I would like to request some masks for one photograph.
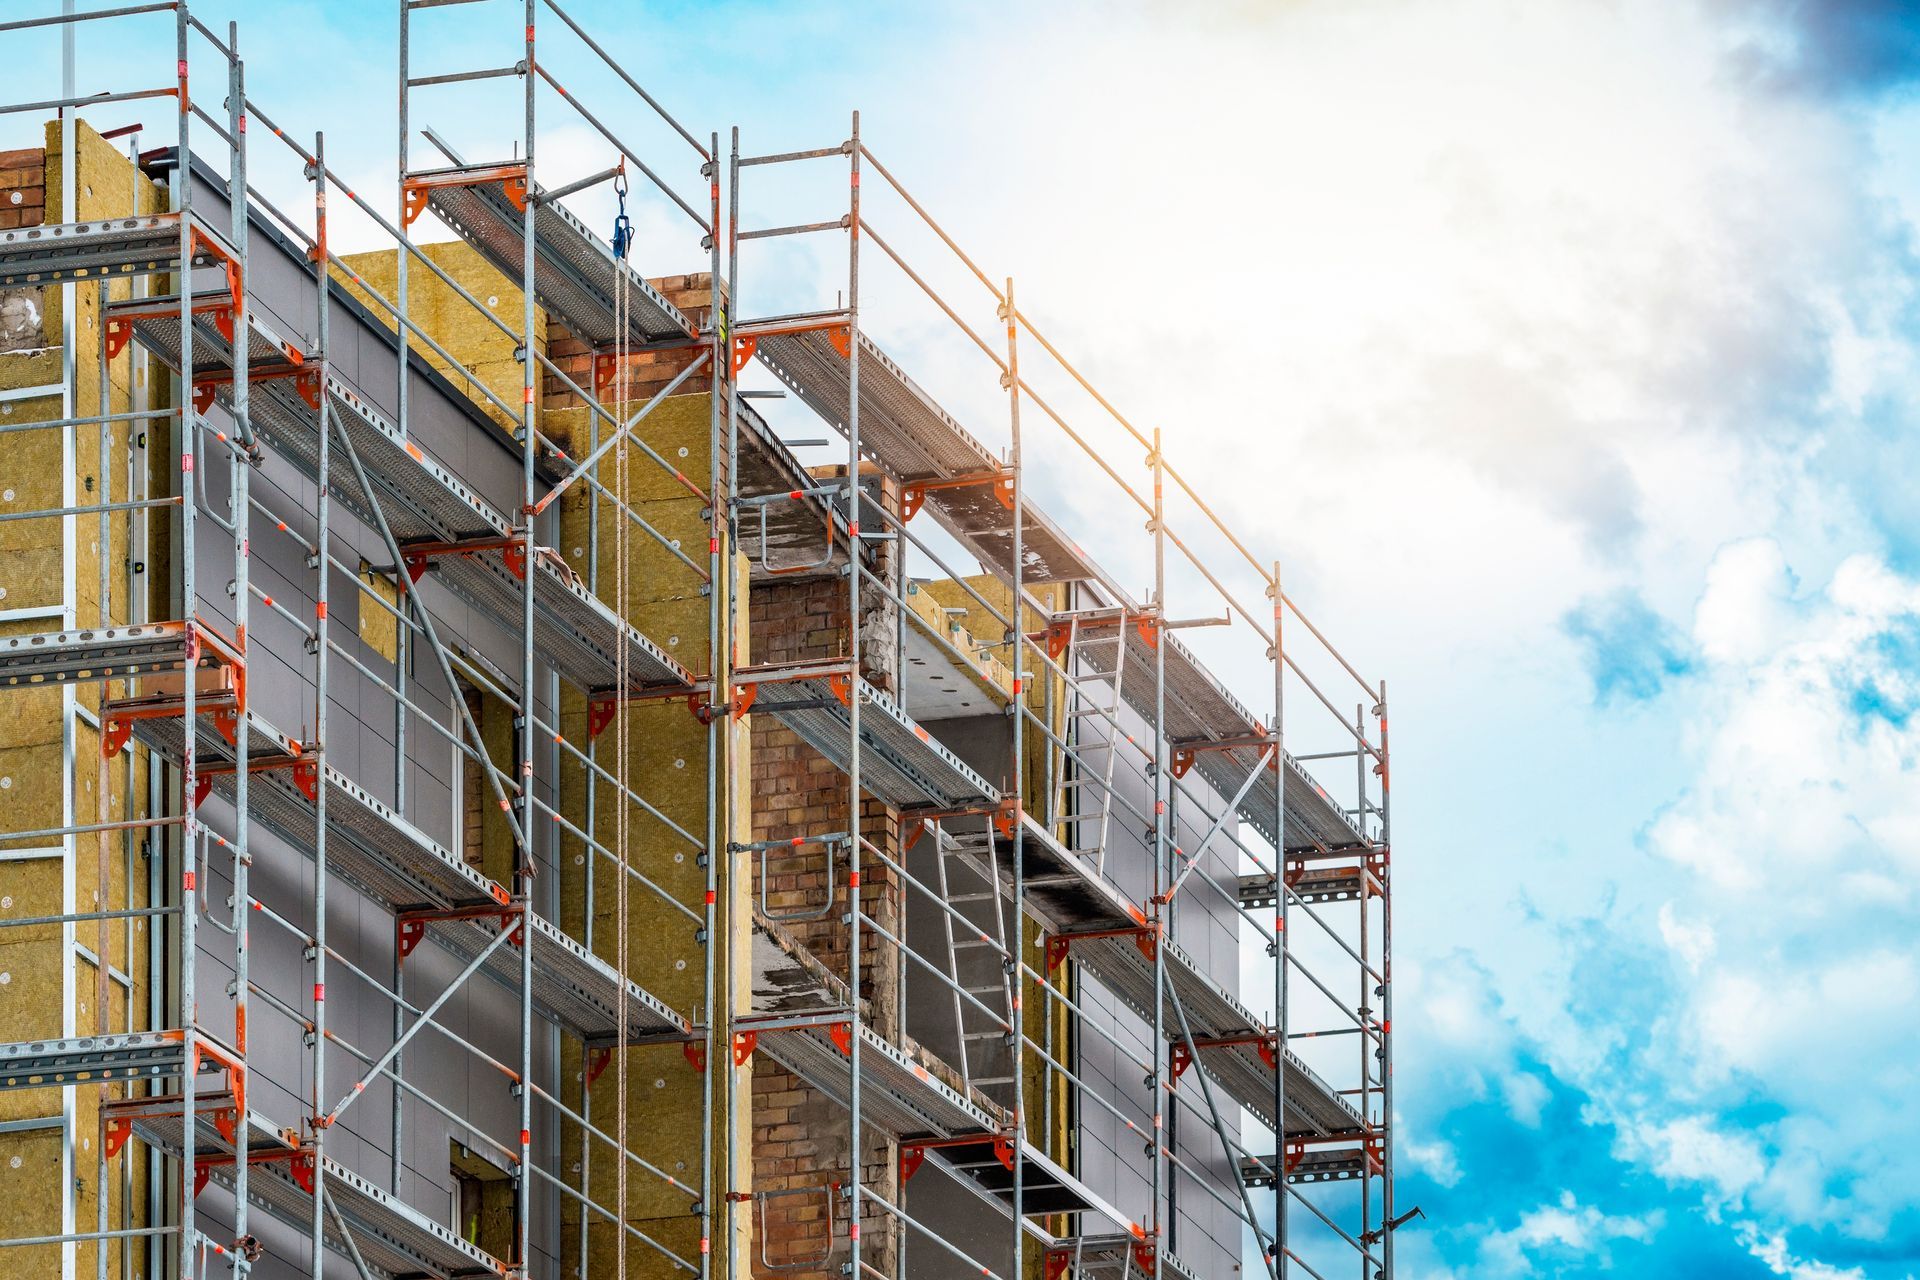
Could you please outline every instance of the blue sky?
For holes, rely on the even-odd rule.
[[[1920,458],[1909,433],[1920,383],[1920,23],[1911,6],[1855,0],[1575,0],[1091,6],[613,5],[572,5],[700,133],[741,123],[751,150],[837,143],[854,106],[873,145],[1134,418],[1165,429],[1171,453],[1258,547],[1285,560],[1291,592],[1394,697],[1402,1202],[1428,1214],[1401,1236],[1409,1276],[1708,1276],[1896,1280],[1920,1273],[1920,899],[1920,519],[1911,498]],[[328,127],[330,154],[369,191],[391,191],[391,5],[247,4],[250,88],[292,128]],[[875,331],[968,422],[1001,422],[996,390],[899,283],[874,286]],[[754,261],[748,310],[831,301],[834,267],[823,252]],[[1064,445],[1035,435],[1049,507],[1084,532],[1101,528],[1111,495],[1062,482]],[[433,71],[516,56],[465,16],[422,47]],[[640,215],[645,260],[697,269],[685,228],[651,204]],[[604,165],[603,146],[577,127],[543,143],[560,167]],[[478,94],[426,121],[474,138],[499,102]],[[1146,581],[1143,547],[1113,534],[1109,556],[1129,583]],[[834,213],[831,182],[762,211]],[[1262,687],[1254,662],[1222,637],[1216,661]],[[262,184],[297,197],[297,174],[262,169]]]

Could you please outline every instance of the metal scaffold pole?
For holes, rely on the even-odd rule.
[[[739,662],[732,614],[737,606],[735,572],[739,541],[739,417],[737,371],[732,355],[738,284],[740,130],[731,127],[727,203],[727,263],[724,299],[718,277],[714,282],[715,322],[726,356],[713,372],[725,378],[726,561],[723,578],[726,587],[725,642],[716,637],[710,702],[731,702],[733,673]],[[728,1069],[723,1099],[728,1183],[722,1241],[727,1280],[738,1280],[740,1270],[733,1216],[744,1192],[737,1185],[751,1179],[751,1160],[744,1171],[735,1163],[738,1139],[737,1098],[738,1070]],[[732,812],[730,784],[723,794],[717,779],[709,787],[710,811],[719,807],[721,794],[727,797],[727,811],[719,837],[708,848],[709,867],[725,856],[728,869],[725,942],[730,968],[736,963],[736,876],[749,874],[733,858],[736,832],[744,827],[751,833],[751,815],[743,822]],[[730,777],[743,755],[750,755],[750,741],[744,749],[729,708],[726,762]],[[729,1063],[734,1029],[733,985],[729,975],[723,986]],[[720,230],[716,222],[713,233],[717,242]]]
[[[313,798],[315,816],[313,986],[314,1029],[313,1036],[312,1218],[311,1255],[314,1277],[324,1276],[326,1207],[325,1144],[329,1103],[325,1091],[328,1030],[326,995],[328,944],[327,912],[329,879],[327,811],[329,790],[324,778],[331,747],[329,724],[330,621],[328,615],[331,534],[330,477],[332,432],[327,429],[331,405],[325,390],[330,351],[330,308],[328,294],[328,230],[325,201],[326,175],[324,133],[315,133],[313,172],[316,194],[317,349],[321,390],[316,420],[320,482],[316,486],[315,509],[316,552],[314,766],[320,779]]]
[[[229,84],[227,101],[231,139],[229,179],[230,234],[238,259],[237,305],[235,309],[232,378],[232,412],[243,438],[249,436],[251,361],[245,336],[249,331],[249,300],[248,217],[244,70],[238,56],[238,23],[228,23]],[[243,706],[235,719],[233,929],[235,934],[234,1045],[244,1075],[247,1069],[251,947],[250,872],[250,739],[248,717]],[[235,548],[234,639],[243,665],[250,657],[249,627],[251,586],[250,506],[252,456],[231,452],[227,460],[234,474],[232,522]],[[242,1113],[234,1134],[235,1274],[243,1277],[250,1269],[248,1123]],[[182,294],[191,293],[183,271]],[[183,155],[179,166],[186,173],[189,160]]]
[[[535,643],[536,483],[535,456],[537,367],[535,349],[538,306],[535,288],[538,204],[530,199],[524,211],[521,360],[524,399],[520,424],[522,507],[515,520],[521,524],[522,562],[526,567],[522,583],[520,695],[516,727],[518,750],[518,812],[513,816],[522,831],[514,878],[514,899],[521,931],[519,996],[518,1163],[515,1171],[517,1215],[513,1263],[521,1280],[531,1276],[532,1152],[533,934],[526,924],[533,910],[532,895],[535,871],[534,804]],[[524,0],[524,163],[529,195],[535,187],[537,77],[536,40],[536,0]],[[619,973],[623,992],[626,979],[623,955]]]
[[[849,1273],[858,1280],[862,1269],[862,1037],[861,972],[862,909],[861,701],[861,515],[860,380],[860,113],[855,110],[851,121],[848,274],[848,326],[849,330],[846,494],[849,517],[848,586],[848,655],[850,678],[848,705],[849,901],[849,1145],[848,1197]]]
[[[1386,1129],[1386,1139],[1380,1143],[1382,1170],[1381,1204],[1382,1260],[1387,1280],[1394,1276],[1395,1220],[1392,1135],[1395,1127],[1392,1040],[1392,849],[1387,687],[1383,678],[1378,692],[1379,761],[1375,769],[1380,780],[1381,812],[1378,865],[1382,900],[1381,979],[1378,989],[1381,1000],[1380,1044],[1381,1094],[1379,1124]]]
[[[732,666],[728,645],[734,609],[732,498],[735,490],[731,458],[727,459],[725,502],[722,498],[722,399],[730,406],[734,392],[729,345],[729,300],[723,297],[721,269],[719,137],[712,133],[703,172],[709,183],[709,402],[708,497],[709,565],[709,703],[726,700]],[[700,1172],[700,1264],[702,1280],[711,1276],[713,1240],[717,1223],[730,1249],[732,1236],[726,1219],[714,1213],[713,1143],[715,1080],[724,1070],[729,1109],[738,1064],[733,1060],[732,1002],[716,1000],[716,958],[724,945],[733,963],[733,937],[717,933],[718,864],[731,844],[731,826],[720,819],[720,769],[733,759],[730,712],[708,717],[705,848],[703,852],[704,913],[701,929],[703,980],[700,1017],[707,1027],[707,1060],[712,1067],[702,1078]],[[724,1151],[729,1176],[735,1171],[731,1136]]]
[[[195,1166],[196,1044],[195,924],[198,913],[194,867],[197,838],[197,755],[196,680],[190,670],[182,683],[182,734],[181,790],[184,821],[181,835],[180,1020],[186,1069],[182,1077],[183,1140],[180,1181],[180,1277],[193,1277],[197,1250]],[[188,79],[188,18],[185,4],[176,11],[179,121],[175,178],[178,187],[180,285],[179,289],[180,367],[186,377],[193,368],[193,323],[191,285],[192,242],[191,107]],[[201,419],[184,395],[179,450],[180,476],[181,617],[191,620],[197,613],[195,557],[194,450]]]
[[[1152,761],[1153,797],[1151,895],[1154,946],[1153,1061],[1150,1083],[1154,1268],[1154,1280],[1160,1280],[1172,1226],[1163,1207],[1169,1197],[1166,1134],[1163,1118],[1168,1086],[1166,999],[1166,946],[1170,903],[1163,900],[1171,881],[1169,859],[1172,842],[1168,826],[1168,755],[1166,739],[1166,580],[1163,465],[1159,427],[1153,428],[1149,461],[1153,476],[1151,525],[1154,547],[1153,627],[1157,642],[1154,647],[1154,710]]]
[[[1024,821],[1026,786],[1024,708],[1025,679],[1023,560],[1024,472],[1020,411],[1018,347],[1013,279],[1007,277],[1002,313],[1006,329],[1007,371],[1002,380],[1008,393],[1011,448],[1009,462],[1013,495],[1011,607],[1012,622],[1007,635],[1012,662],[1011,704],[1013,821],[1012,866],[1013,935],[1011,939],[1012,956],[1004,962],[1010,977],[1010,1014],[1013,1024],[1008,1038],[1012,1080],[1013,1169],[1012,1258],[1010,1276],[1018,1280],[1024,1275],[1025,1219],[1025,1020],[1022,1013],[1020,962],[1025,953],[1024,876]]]
[[[1272,747],[1275,778],[1274,848],[1275,900],[1273,956],[1274,996],[1274,1043],[1277,1058],[1286,1054],[1289,1037],[1288,981],[1289,943],[1288,923],[1290,890],[1286,849],[1284,691],[1285,660],[1284,629],[1285,606],[1280,563],[1275,560],[1269,590],[1273,603],[1273,636],[1269,655],[1273,665],[1273,697]],[[1288,1227],[1288,1153],[1285,1129],[1287,1110],[1286,1070],[1276,1068],[1274,1096],[1275,1132],[1275,1220],[1270,1269],[1278,1280],[1286,1280],[1290,1266]]]

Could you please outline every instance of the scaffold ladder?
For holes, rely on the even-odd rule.
[[[998,858],[990,825],[977,852],[935,825],[939,893],[952,910],[942,912],[953,1023],[962,1078],[968,1089],[996,1090],[1012,1083],[1009,1038],[1015,1029],[1004,896],[1001,891]],[[967,889],[962,893],[952,891],[957,877]],[[989,963],[994,970],[990,976],[983,971]]]
[[[1067,710],[1068,730],[1053,747],[1060,795],[1056,808],[1056,827],[1063,828],[1074,851],[1092,856],[1097,870],[1103,873],[1110,829],[1115,771],[1120,745],[1127,739],[1120,722],[1127,644],[1125,611],[1100,610],[1095,613],[1077,612],[1068,618],[1064,645],[1058,656],[1074,691]],[[1087,725],[1096,721],[1104,723],[1104,734],[1088,735]],[[1110,633],[1104,624],[1110,614],[1114,617]],[[1089,634],[1088,623],[1096,624]]]

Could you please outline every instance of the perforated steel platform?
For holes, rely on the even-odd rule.
[[[110,340],[122,328],[130,332],[140,344],[177,373],[181,366],[180,299],[176,295],[118,300],[107,305],[104,314]],[[228,373],[234,366],[233,343],[221,329],[221,319],[231,297],[224,292],[197,292],[192,299],[194,366],[197,376]],[[272,327],[259,313],[250,309],[248,319],[247,363],[252,374],[302,366],[305,357],[298,344]]]
[[[1108,880],[1098,874],[1091,859],[1068,849],[1025,812],[1021,815],[1024,909],[1051,934],[1067,934],[1136,927],[1146,924],[1145,913]],[[1013,840],[978,823],[945,822],[939,836],[984,877],[988,872],[987,841],[994,840],[998,855],[993,862],[1009,891],[1013,881]]]
[[[325,396],[379,495],[381,511],[402,548],[435,548],[424,561],[452,592],[511,631],[520,626],[522,581],[509,567],[499,545],[511,537],[512,526],[447,469],[406,438],[349,385],[330,374]],[[542,660],[587,692],[609,692],[617,685],[617,639],[624,631],[629,649],[629,694],[690,686],[694,680],[687,670],[591,594],[554,555],[535,556],[535,649]],[[311,479],[319,477],[318,415],[289,378],[263,379],[250,389],[249,417],[262,440],[295,463]],[[179,314],[144,303],[120,309],[138,342],[177,370],[179,361]],[[342,503],[369,525],[376,520],[347,455],[336,443],[329,453],[329,486]],[[224,355],[225,340],[211,322],[196,318],[196,345]],[[232,387],[218,386],[215,398],[231,409]],[[485,548],[469,552],[438,549],[476,543]]]
[[[189,627],[180,621],[151,624],[10,636],[0,640],[0,685],[17,687],[123,679],[144,674],[179,673],[188,665]],[[211,664],[217,656],[203,651],[196,662]]]
[[[860,1026],[862,1121],[896,1137],[917,1136],[949,1137],[962,1134],[991,1132],[1008,1121],[983,1101],[970,1101],[903,1050],[887,1042],[864,1021]],[[850,1058],[838,1048],[827,1025],[816,1025],[766,1032],[759,1035],[758,1049],[843,1107],[848,1105],[851,1085]]]
[[[1157,649],[1147,636],[1154,635],[1166,648],[1167,737],[1173,745],[1193,747],[1193,767],[1222,797],[1232,797],[1259,763],[1263,748],[1255,741],[1228,749],[1208,745],[1261,739],[1267,728],[1212,676],[1178,639],[1150,626],[1146,633],[1116,610],[1106,617],[1082,619],[1075,654],[1090,670],[1110,675],[1116,653],[1111,641],[1115,628],[1124,628],[1127,648],[1121,694],[1130,707],[1152,727],[1155,715],[1154,676]],[[1287,853],[1365,848],[1367,843],[1335,801],[1290,756],[1286,759]],[[1275,771],[1264,768],[1237,809],[1241,818],[1271,841],[1275,824]]]
[[[1308,867],[1289,874],[1289,882],[1298,898],[1312,904],[1358,899],[1368,875],[1358,866]],[[1238,899],[1243,907],[1277,906],[1278,897],[1273,876],[1258,873],[1240,877]]]
[[[15,287],[70,280],[125,276],[176,270],[180,261],[181,213],[176,212],[75,223],[35,226],[0,232],[0,287]],[[222,254],[237,260],[221,235],[195,220],[195,232],[213,245],[196,244],[190,260],[195,268],[219,263]]]
[[[860,721],[862,788],[899,809],[931,807],[943,810],[975,809],[998,800],[994,788],[900,709],[890,696],[861,680],[850,686],[863,703]],[[850,764],[850,708],[834,690],[834,680],[824,675],[788,680],[761,678],[764,673],[742,671],[736,683],[759,685],[751,710],[772,715],[844,771]]]
[[[942,481],[990,475],[1003,469],[1001,461],[965,429],[863,333],[858,336],[860,356],[860,433],[863,453],[904,481]],[[832,330],[822,327],[756,336],[756,353],[763,363],[820,417],[844,433],[850,411],[849,361]],[[1004,574],[1011,572],[1012,513],[995,494],[992,483],[928,490],[924,507],[978,559]],[[1095,575],[1081,549],[1027,502],[1023,539],[1024,576],[1029,583],[1078,580]]]
[[[1164,939],[1160,940],[1167,982],[1179,1001],[1195,1040],[1202,1043],[1198,1064],[1236,1101],[1272,1129],[1274,1122],[1274,1068],[1268,1065],[1255,1042],[1209,1045],[1210,1041],[1271,1039],[1257,1019],[1215,983],[1179,946]],[[1068,953],[1143,1020],[1152,1022],[1155,993],[1153,963],[1135,933],[1069,938]],[[1360,1116],[1290,1050],[1286,1054],[1287,1137],[1317,1137],[1354,1132],[1363,1127]],[[1170,997],[1165,1022],[1169,1040],[1184,1044],[1179,1018]]]
[[[1367,1168],[1367,1158],[1361,1148],[1355,1147],[1318,1147],[1305,1150],[1287,1175],[1287,1182],[1297,1184],[1358,1179]],[[1275,1171],[1279,1169],[1278,1157],[1269,1155],[1257,1160],[1251,1156],[1242,1158],[1239,1166],[1242,1180],[1247,1186],[1271,1188],[1275,1183]]]
[[[851,1094],[851,1063],[839,1040],[852,1044],[846,987],[784,929],[757,918],[753,941],[754,975],[753,1016],[736,1020],[736,1029],[757,1033],[757,1052],[764,1053],[846,1108]],[[996,1132],[1007,1124],[1006,1113],[976,1092],[970,1097],[947,1082],[960,1076],[910,1040],[892,1045],[863,1020],[860,1027],[862,1120],[898,1137],[946,1138]]]
[[[1070,1173],[1028,1143],[1022,1150],[1023,1214],[1032,1218],[1056,1214],[1090,1214],[1100,1219],[1103,1225],[1126,1225],[1126,1219]],[[971,1181],[1009,1215],[1013,1209],[1013,1169],[1002,1160],[1003,1150],[991,1135],[979,1139],[924,1148],[927,1157],[961,1177]]]
[[[328,789],[328,868],[396,912],[446,911],[508,903],[508,891],[430,839],[336,769],[322,765],[317,773]],[[620,979],[613,969],[537,914],[532,920],[534,1005],[542,1016],[595,1043],[621,1040],[617,1005]],[[316,810],[289,768],[251,771],[248,810],[258,821],[311,858]],[[631,980],[627,981],[626,1042],[690,1037],[690,1023]],[[463,960],[472,960],[498,928],[497,918],[423,920],[426,937]],[[178,718],[137,721],[134,736],[169,760],[178,761],[181,741]],[[273,727],[249,713],[250,745],[260,744],[253,759],[293,758],[291,743]],[[480,971],[513,992],[520,987],[521,965],[518,951],[510,944],[495,950]],[[232,761],[231,746],[211,729],[201,734],[201,758],[209,763]],[[235,792],[233,773],[213,774],[213,792],[232,802]]]
[[[535,294],[542,306],[561,319],[575,336],[595,347],[608,346],[621,337],[614,297],[616,272],[624,275],[629,296],[626,341],[635,346],[690,337],[697,333],[691,321],[628,264],[615,259],[610,248],[560,204],[547,202],[537,185],[529,205],[535,207]],[[475,170],[443,169],[413,174],[434,184],[425,189],[429,208],[500,271],[517,281],[523,269],[526,214],[507,194],[501,181],[448,182],[444,179]]]
[[[159,1080],[182,1075],[185,1061],[184,1042],[179,1031],[160,1031],[0,1044],[0,1089],[20,1089],[143,1079]]]
[[[1153,1254],[1137,1252],[1141,1242],[1126,1232],[1062,1240],[1046,1252],[1049,1265],[1060,1265],[1063,1270],[1046,1273],[1064,1280],[1154,1280]],[[1177,1277],[1181,1280],[1197,1280],[1196,1274],[1170,1253],[1159,1251],[1159,1268],[1161,1277]]]
[[[449,1229],[327,1157],[313,1163],[310,1154],[298,1152],[295,1138],[257,1114],[248,1115],[249,1203],[310,1235],[313,1223],[314,1193],[301,1179],[311,1180],[310,1169],[318,1171],[327,1197],[345,1222],[355,1248],[373,1273],[389,1280],[448,1280],[509,1274],[507,1265],[469,1244]],[[184,1127],[176,1099],[160,1098],[115,1105],[108,1113],[129,1119],[134,1137],[177,1159],[182,1155]],[[210,1180],[231,1192],[235,1186],[233,1148],[207,1119],[221,1100],[211,1099],[196,1108],[195,1160],[210,1173]],[[345,1259],[352,1257],[331,1215],[323,1215],[325,1244]],[[342,1262],[345,1273],[351,1274],[351,1262]]]

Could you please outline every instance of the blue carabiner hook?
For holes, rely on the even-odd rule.
[[[612,231],[612,251],[615,258],[624,261],[627,257],[633,238],[632,226],[626,210],[627,183],[623,165],[615,174],[614,185],[619,206]]]

